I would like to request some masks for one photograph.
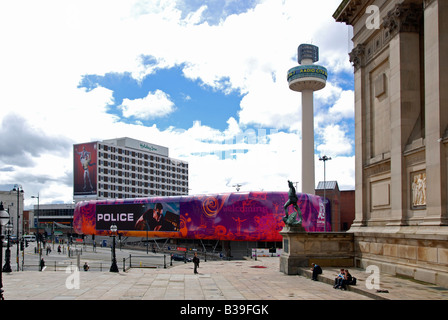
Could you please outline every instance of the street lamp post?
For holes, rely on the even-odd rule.
[[[119,272],[116,259],[115,246],[115,237],[118,227],[115,225],[114,224],[110,226],[110,230],[112,233],[113,238],[112,255],[112,264],[110,270],[110,272]]]
[[[326,201],[327,203],[326,196],[326,161],[331,160],[332,160],[331,157],[327,157],[325,154],[324,156],[319,158],[320,161],[323,161],[324,165],[324,230],[326,233]]]
[[[39,257],[39,263],[41,260],[41,248],[40,241],[39,224],[39,216],[40,210],[39,203],[40,201],[39,192],[37,196],[32,196],[30,197],[34,199],[37,198],[37,214],[36,231],[37,245],[37,249]]]
[[[19,184],[15,184],[13,190],[11,191],[16,192],[17,192],[17,227],[16,225],[17,231],[17,253],[16,257],[17,265],[17,271],[21,270],[20,269],[19,264],[19,248],[21,240],[20,241],[19,232],[19,218],[20,220],[19,209],[20,204],[19,201],[19,195],[20,193],[24,193],[22,186]]]
[[[13,229],[13,225],[12,225],[9,220],[5,228],[6,228],[7,236],[7,248],[5,252],[5,263],[2,269],[3,272],[7,272],[8,273],[12,272],[12,270],[10,264],[11,251],[10,250],[10,236]]]
[[[3,202],[0,202],[0,237],[1,239],[2,227],[3,226],[4,226],[8,223],[9,219],[9,215],[7,211],[5,211],[3,206]],[[3,293],[2,273],[2,269],[0,267],[0,300],[4,300]],[[3,241],[4,240],[0,239],[0,263],[2,262],[3,258]]]

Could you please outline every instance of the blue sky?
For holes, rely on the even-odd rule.
[[[153,74],[147,76],[140,82],[135,79],[128,73],[110,73],[103,75],[84,75],[78,87],[91,90],[100,86],[113,91],[114,104],[109,107],[109,113],[116,115],[124,122],[131,123],[139,121],[145,125],[152,125],[156,119],[159,129],[164,130],[172,126],[177,128],[188,129],[198,118],[203,124],[223,131],[227,126],[226,120],[230,117],[236,117],[242,96],[241,92],[235,91],[225,93],[202,84],[200,80],[185,79],[182,75],[182,65],[171,68],[158,70]],[[166,93],[177,109],[168,116],[152,117],[143,120],[135,116],[123,117],[123,111],[119,108],[125,99],[133,100],[145,98],[149,92],[160,90]]]
[[[354,189],[354,115],[353,70],[348,60],[351,43],[349,26],[334,22],[332,16],[341,0],[296,1],[258,0],[243,1],[229,0],[101,0],[89,1],[26,0],[18,2],[1,2],[0,7],[0,40],[5,50],[0,51],[0,82],[1,88],[0,141],[0,189],[6,190],[15,183],[22,184],[27,195],[40,194],[42,203],[72,202],[73,144],[126,136],[166,146],[170,149],[170,156],[190,163],[190,193],[233,192],[233,185],[242,184],[242,190],[287,190],[287,180],[300,181],[301,145],[301,94],[289,90],[286,78],[287,71],[297,65],[297,47],[302,43],[313,43],[320,48],[320,64],[328,69],[329,75],[326,88],[314,94],[316,182],[323,179],[323,169],[318,157],[325,154],[333,158],[327,165],[327,180],[337,180],[341,189]],[[309,15],[318,8],[320,15]],[[33,201],[25,196],[27,205]]]

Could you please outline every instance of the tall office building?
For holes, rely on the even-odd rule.
[[[74,145],[74,201],[97,199],[117,198],[119,199],[141,197],[187,195],[189,175],[187,162],[170,158],[168,148],[154,144],[133,139],[126,137],[114,139],[78,144]]]

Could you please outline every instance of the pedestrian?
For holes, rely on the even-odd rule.
[[[58,249],[57,250],[59,255],[61,252],[61,245],[58,245]]]
[[[348,285],[352,284],[352,280],[353,278],[351,274],[350,274],[348,269],[345,269],[344,272],[344,277],[342,281],[341,282],[340,289],[343,290],[347,290],[347,285]]]
[[[199,261],[200,261],[198,257],[197,256],[197,251],[196,253],[195,251],[193,260],[194,266],[194,274],[195,274],[199,273],[197,271],[198,266],[199,268]]]
[[[337,289],[341,289],[342,287],[342,281],[344,280],[345,276],[345,270],[341,268],[340,271],[340,272],[335,279],[334,288]]]
[[[88,271],[89,269],[89,265],[87,263],[86,261],[83,267],[84,271]]]
[[[317,281],[318,280],[317,278],[318,274],[322,274],[322,270],[320,266],[314,263],[312,263],[312,279],[313,281]]]
[[[43,258],[41,258],[40,265],[40,271],[44,271],[45,269],[45,262]]]

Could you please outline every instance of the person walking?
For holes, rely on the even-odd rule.
[[[194,267],[194,274],[195,274],[199,273],[197,271],[198,266],[199,268],[199,263],[200,261],[197,255],[197,251],[196,253],[195,251],[193,259]]]
[[[43,258],[41,258],[40,265],[40,271],[44,271],[45,269],[45,262]]]

